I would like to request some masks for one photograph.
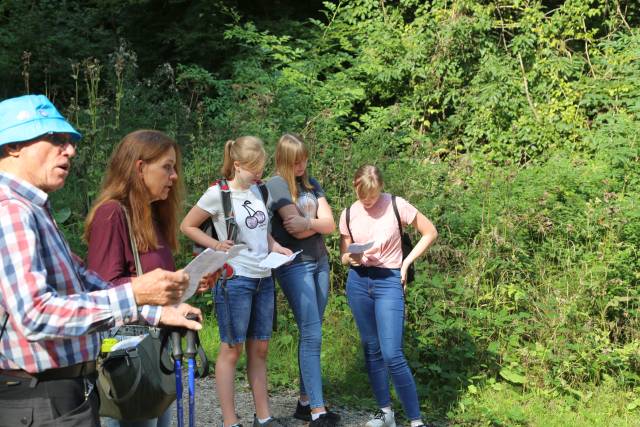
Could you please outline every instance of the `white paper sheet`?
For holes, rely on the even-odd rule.
[[[274,269],[293,260],[298,254],[302,252],[302,250],[293,253],[290,257],[279,253],[273,252],[269,253],[267,257],[259,263],[259,266],[263,268],[269,268]]]
[[[374,245],[373,241],[365,243],[352,243],[348,246],[347,251],[347,252],[355,254],[363,253]]]
[[[230,259],[238,255],[241,251],[246,249],[248,247],[246,244],[240,243],[241,244],[236,244],[231,247],[227,252],[229,255],[229,259]]]
[[[247,245],[243,244],[239,244],[231,247],[228,252],[216,251],[210,248],[205,249],[184,268],[185,272],[189,274],[189,285],[182,298],[181,302],[184,302],[196,293],[200,280],[203,276],[214,272],[218,270],[230,259],[234,257],[241,251],[246,249]]]

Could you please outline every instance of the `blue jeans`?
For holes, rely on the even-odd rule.
[[[298,358],[300,377],[300,394],[309,396],[311,408],[315,408],[324,406],[320,360],[322,337],[322,321],[328,298],[329,284],[329,269],[328,258],[325,256],[315,262],[305,261],[282,266],[276,269],[276,276],[292,310],[299,329]]]
[[[403,352],[404,310],[404,298],[399,269],[391,269],[372,267],[353,267],[349,270],[346,287],[347,298],[360,334],[369,379],[378,405],[382,408],[391,405],[389,377],[390,373],[396,391],[401,401],[407,418],[411,420],[421,419],[420,409],[415,382]]]
[[[102,417],[101,420],[104,421],[107,427],[169,427],[171,424],[172,417],[174,417],[176,413],[173,409],[175,405],[175,402],[169,406],[169,407],[159,418],[155,418],[146,420],[134,421],[120,421],[112,418],[106,417]]]
[[[272,332],[274,304],[274,284],[271,276],[260,278],[254,278],[233,275],[226,283],[226,290],[222,288],[222,280],[218,281],[214,290],[215,307],[221,341],[230,344],[242,343],[248,339],[257,340],[269,340]]]

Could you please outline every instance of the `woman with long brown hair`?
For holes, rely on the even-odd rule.
[[[138,250],[142,271],[147,272],[160,267],[174,272],[175,265],[172,253],[178,249],[178,217],[182,204],[181,157],[179,147],[175,141],[163,133],[155,130],[137,130],[125,136],[113,151],[100,192],[93,205],[86,220],[84,237],[88,244],[87,264],[90,269],[98,273],[104,280],[117,284],[128,281],[141,272],[136,271],[134,251]],[[172,410],[168,409],[161,417],[148,420],[131,422],[108,419],[108,426],[148,427],[169,425]],[[141,318],[147,318],[149,314],[158,310],[176,310],[171,307],[143,306],[141,310]],[[187,304],[181,304],[177,309],[183,314],[192,310]],[[137,245],[132,249],[130,234]]]

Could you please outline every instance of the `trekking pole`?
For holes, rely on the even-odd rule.
[[[171,331],[172,352],[172,356],[174,360],[174,368],[176,383],[176,393],[177,415],[177,423],[178,427],[183,427],[184,424],[183,419],[183,406],[182,399],[183,391],[181,369],[182,371],[182,360],[183,356],[181,344],[182,334],[178,328]]]
[[[188,380],[189,412],[189,427],[195,427],[195,359],[197,348],[197,335],[196,331],[190,329],[186,331],[186,348],[185,353],[188,363]],[[188,315],[187,318],[191,320],[196,320],[196,315]]]

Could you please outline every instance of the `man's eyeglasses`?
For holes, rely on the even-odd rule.
[[[71,135],[63,133],[53,133],[51,134],[46,134],[37,139],[44,140],[62,148],[64,148],[68,145],[70,145],[74,148],[76,148],[76,142],[72,139]]]

